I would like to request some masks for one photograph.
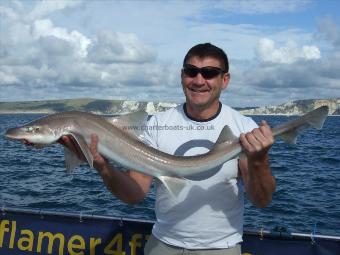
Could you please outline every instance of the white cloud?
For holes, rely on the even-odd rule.
[[[14,20],[18,18],[18,16],[13,10],[13,9],[3,6],[0,6],[0,17],[5,17],[11,20]]]
[[[329,18],[319,20],[319,29],[318,36],[313,35],[310,28],[306,29],[298,23],[289,22],[288,26],[271,24],[267,14],[272,13],[277,14],[275,24],[286,24],[279,13],[290,13],[302,11],[309,6],[310,1],[195,1],[194,5],[185,1],[84,1],[59,1],[36,1],[10,2],[6,5],[0,4],[1,25],[0,34],[0,79],[1,91],[0,100],[88,97],[179,101],[183,99],[180,81],[180,65],[187,50],[195,44],[208,41],[224,49],[228,54],[231,64],[231,83],[223,97],[230,105],[262,105],[294,97],[315,97],[319,95],[336,95],[339,85],[340,34],[336,22]]]
[[[33,9],[28,15],[28,19],[33,21],[34,20],[42,18],[54,12],[63,10],[67,8],[72,8],[78,6],[82,3],[82,0],[51,0],[42,0],[38,2],[37,3]]]
[[[37,39],[44,37],[53,37],[64,40],[70,43],[74,46],[74,48],[79,56],[80,57],[86,57],[87,53],[87,49],[91,42],[91,40],[77,31],[68,32],[66,29],[54,26],[51,20],[47,19],[43,19],[45,20],[36,20],[33,24],[33,36],[36,40]]]
[[[0,85],[14,85],[19,83],[19,80],[12,74],[11,73],[0,70]]]
[[[320,51],[317,46],[313,45],[304,45],[300,47],[293,41],[288,41],[284,47],[277,48],[274,41],[267,38],[263,38],[259,40],[256,50],[257,55],[261,61],[267,62],[278,63],[290,64],[300,60],[313,60],[320,59],[321,55]]]
[[[156,52],[151,47],[139,40],[135,34],[129,33],[129,34],[117,32],[105,31],[100,31],[97,35],[92,44],[89,50],[89,59],[94,62],[103,63],[114,63],[119,62],[142,63],[147,62],[154,61],[156,57]]]
[[[131,84],[139,86],[138,90],[140,95],[148,94],[147,89],[159,82],[158,78],[163,77],[162,81],[166,86],[173,70],[159,74],[158,69],[163,68],[163,64],[155,63],[157,54],[153,48],[138,38],[136,34],[107,31],[99,32],[91,38],[76,30],[71,30],[66,27],[57,26],[48,18],[32,20],[28,19],[20,19],[20,11],[7,7],[1,10],[7,14],[1,17],[1,24],[5,24],[0,31],[1,44],[0,75],[2,89],[1,100],[26,99],[32,97],[36,99],[48,97],[64,97],[66,92],[68,97],[96,96],[100,98],[105,98],[109,95],[119,97],[131,95]],[[41,9],[39,16],[36,11],[31,17],[41,17],[58,10],[63,10],[65,5]],[[10,93],[11,89],[22,93]],[[91,57],[87,57],[89,52]]]
[[[250,61],[239,63],[232,67],[232,81],[229,89],[233,98],[228,98],[229,95],[226,96],[230,102],[234,102],[236,106],[238,101],[244,101],[247,97],[250,103],[246,105],[276,105],[291,100],[319,98],[326,98],[339,97],[340,79],[340,73],[336,70],[340,70],[339,58],[335,57],[325,57],[311,60],[304,59],[300,59],[292,63],[270,62],[259,61],[259,62]]]
[[[51,35],[52,36],[47,36],[41,37],[37,40],[39,44],[39,53],[40,51],[39,58],[42,60],[46,63],[51,63],[55,58],[66,57],[71,59],[73,55],[77,56],[74,53],[74,48],[75,48],[70,42],[56,37]]]
[[[321,53],[318,47],[316,46],[310,46],[306,45],[302,47],[302,51],[300,55],[302,59],[310,60],[317,59],[321,58]]]
[[[322,17],[324,18],[320,18],[317,23],[318,27],[318,32],[317,37],[319,37],[331,43],[335,48],[340,49],[340,31],[337,24],[329,17]]]

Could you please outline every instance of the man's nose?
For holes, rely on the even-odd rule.
[[[203,77],[201,73],[198,73],[194,78],[194,80],[193,80],[195,84],[200,85],[204,85],[206,81],[204,77]]]

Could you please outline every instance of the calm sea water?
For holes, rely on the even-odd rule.
[[[332,235],[340,235],[340,117],[328,117],[322,131],[311,129],[302,134],[299,138],[297,145],[288,145],[278,140],[271,150],[271,162],[272,170],[277,180],[277,190],[273,198],[271,205],[264,209],[254,208],[247,200],[245,206],[245,228],[258,229],[263,228],[269,231],[277,226],[286,227],[289,231],[296,232],[310,233],[316,225],[317,234]],[[72,176],[65,174],[63,150],[61,146],[56,144],[40,149],[29,148],[17,142],[4,139],[3,134],[7,128],[19,125],[40,117],[39,115],[0,115],[0,177],[0,206],[78,213],[104,215],[142,219],[154,219],[154,194],[153,190],[143,202],[134,206],[126,205],[111,195],[106,189],[101,179],[97,173],[86,166],[79,167]],[[257,116],[253,118],[258,122],[263,118],[273,126],[286,121],[291,118],[283,117]]]

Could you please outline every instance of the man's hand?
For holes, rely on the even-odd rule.
[[[244,151],[248,158],[248,159],[255,160],[261,160],[267,157],[268,152],[274,142],[274,138],[271,129],[267,123],[265,122],[267,121],[262,121],[260,126],[251,131],[245,134],[241,134],[240,137],[240,141]]]
[[[32,143],[25,139],[21,139],[23,140],[20,140],[23,144],[27,146],[31,146],[37,149],[40,149],[44,147],[45,146],[44,144],[40,144]]]
[[[98,148],[98,136],[94,134],[92,134],[91,137],[91,143],[89,147],[91,152],[93,156],[93,160],[94,166],[97,170],[102,168],[103,167],[108,163],[106,158],[104,158],[100,153],[99,155]]]

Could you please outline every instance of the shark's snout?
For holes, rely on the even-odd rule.
[[[18,131],[18,129],[16,128],[11,128],[7,130],[6,129],[5,136],[6,138],[17,139]]]
[[[26,131],[22,128],[24,127],[16,127],[14,128],[10,128],[6,131],[4,136],[9,139],[19,140],[23,140],[28,139],[28,136]]]

